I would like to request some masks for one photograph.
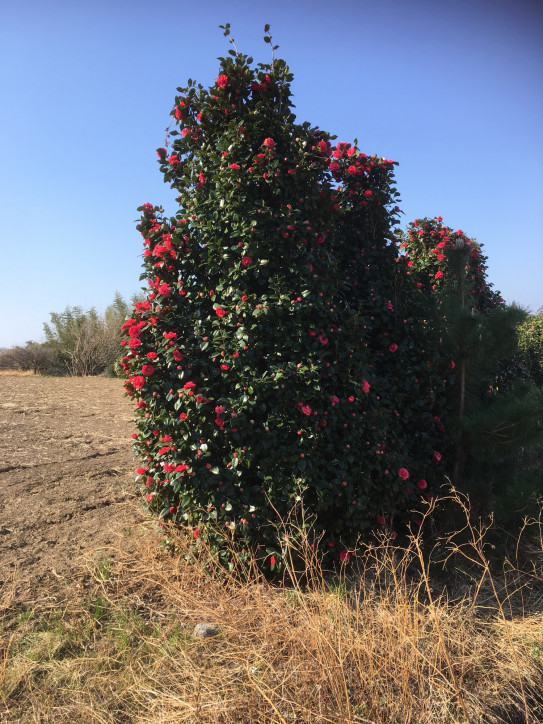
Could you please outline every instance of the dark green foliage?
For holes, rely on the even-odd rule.
[[[137,450],[143,462],[140,472],[150,509],[162,519],[186,522],[208,537],[214,524],[228,529],[239,550],[256,547],[265,567],[281,567],[281,545],[273,525],[301,501],[315,521],[315,531],[336,555],[377,525],[408,519],[411,507],[442,484],[441,444],[444,433],[438,400],[451,379],[448,364],[428,335],[423,302],[400,259],[391,228],[397,217],[392,161],[362,154],[352,143],[333,144],[331,135],[295,120],[290,99],[291,73],[282,59],[252,68],[250,59],[232,50],[232,57],[222,58],[218,81],[208,90],[191,82],[179,91],[172,114],[178,122],[172,150],[157,150],[163,178],[178,190],[180,210],[175,218],[164,219],[159,208],[144,203],[140,230],[144,238],[144,277],[150,289],[147,300],[136,304],[133,316],[124,326],[128,352],[124,359],[127,392],[137,400]]]
[[[458,488],[470,494],[474,512],[480,514],[495,513],[503,525],[534,510],[538,496],[543,495],[543,471],[532,463],[543,458],[543,394],[530,380],[537,363],[527,372],[529,360],[537,360],[536,344],[537,326],[526,319],[526,312],[516,306],[507,306],[486,279],[486,258],[482,252],[482,247],[459,230],[454,232],[439,218],[416,220],[401,237],[411,274],[422,294],[433,293],[428,300],[428,312],[434,337],[454,363],[454,385],[449,389],[447,424],[456,451],[448,457],[450,477]]]

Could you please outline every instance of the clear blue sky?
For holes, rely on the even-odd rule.
[[[539,0],[276,0],[267,3],[256,0],[3,0],[0,24],[0,191],[2,218],[0,235],[3,308],[0,325],[0,347],[43,339],[43,323],[68,305],[95,306],[102,312],[118,289],[126,299],[140,289],[141,239],[135,227],[138,206],[147,201],[164,205],[168,214],[176,211],[173,192],[162,181],[154,150],[163,143],[176,88],[190,77],[208,86],[216,80],[219,57],[230,48],[217,25],[229,22],[239,50],[267,63],[270,49],[262,41],[264,23],[270,23],[274,40],[295,76],[293,88],[297,116],[350,142],[357,137],[362,151],[398,160],[397,180],[406,223],[416,217],[442,215],[445,223],[481,241],[489,258],[489,279],[507,300],[537,310],[543,303],[543,2]]]

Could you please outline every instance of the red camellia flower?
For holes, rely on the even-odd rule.
[[[150,359],[156,359],[158,356],[156,352],[152,351],[149,351],[146,356]]]
[[[370,189],[366,189],[368,190],[365,190],[363,195],[368,198],[372,196],[372,191]]]
[[[340,171],[340,164],[335,161],[331,163],[330,164],[330,169],[332,173],[336,173]]]
[[[225,74],[220,74],[217,79],[216,82],[217,85],[222,88],[225,88],[228,83],[228,76]]]
[[[432,457],[435,462],[440,462],[442,457],[440,453],[438,451],[434,451]]]
[[[136,337],[132,337],[129,341],[129,346],[133,349],[141,345],[141,341],[140,339]]]
[[[398,476],[402,478],[403,480],[407,480],[409,478],[409,474],[408,470],[404,468],[400,468],[398,471]]]
[[[273,567],[276,563],[276,560],[274,556],[275,555],[271,555],[270,559],[270,563]]]
[[[228,370],[229,368],[229,366],[225,363],[221,363],[220,365],[220,369],[224,371]]]
[[[439,270],[435,275],[435,278],[438,279],[442,278],[444,276],[443,271]]]
[[[368,393],[370,389],[370,385],[368,381],[367,380],[363,380],[361,386],[361,388],[364,393]]]
[[[183,421],[187,419],[187,414],[183,412],[179,415],[179,419]]]
[[[396,343],[392,343],[389,347],[389,351],[392,352],[396,352],[398,348],[398,346]]]
[[[132,385],[135,389],[141,389],[145,384],[145,380],[143,376],[139,375],[135,376],[130,377],[130,381]]]
[[[420,479],[417,483],[417,487],[422,490],[426,489],[427,487],[427,481],[423,479]]]
[[[352,165],[350,165],[347,170],[347,173],[352,176],[357,174],[357,170],[356,166]]]
[[[252,262],[252,258],[249,256],[245,256],[241,259],[241,263],[244,267],[248,267]]]
[[[169,297],[171,295],[171,291],[169,286],[165,282],[161,284],[160,284],[158,288],[158,291],[161,295],[165,297]]]
[[[225,316],[227,312],[222,308],[221,307],[217,307],[215,311],[216,314],[221,318]]]
[[[142,370],[141,370],[143,375],[149,376],[153,374],[155,370],[154,366],[146,364],[142,366]]]
[[[240,168],[240,166],[236,163],[233,163],[229,164],[228,168],[236,170],[239,170]]]
[[[271,137],[267,137],[269,138],[264,139],[263,144],[265,146],[270,149],[270,150],[274,148],[275,142]]]
[[[350,553],[346,550],[341,550],[339,554],[340,560],[343,562],[348,562],[350,558]]]
[[[380,526],[384,526],[386,523],[386,521],[383,515],[379,514],[377,514],[376,517],[377,524]]]

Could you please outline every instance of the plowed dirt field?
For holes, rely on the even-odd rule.
[[[118,545],[130,547],[130,528],[139,517],[134,478],[136,464],[131,451],[132,404],[123,394],[121,380],[96,377],[82,378],[54,378],[3,374],[0,378],[0,584],[15,580],[19,588],[49,591],[78,580],[84,585],[82,561],[105,547]]]

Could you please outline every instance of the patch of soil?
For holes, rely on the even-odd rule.
[[[131,527],[142,515],[138,510],[134,477],[136,464],[131,450],[132,404],[124,395],[121,380],[97,377],[79,378],[57,378],[33,376],[1,375],[0,380],[0,585],[14,579],[18,588],[31,589],[35,595],[42,589],[50,594],[52,582],[61,588],[79,577],[79,586],[85,586],[81,560],[108,546],[130,548],[133,535]]]

